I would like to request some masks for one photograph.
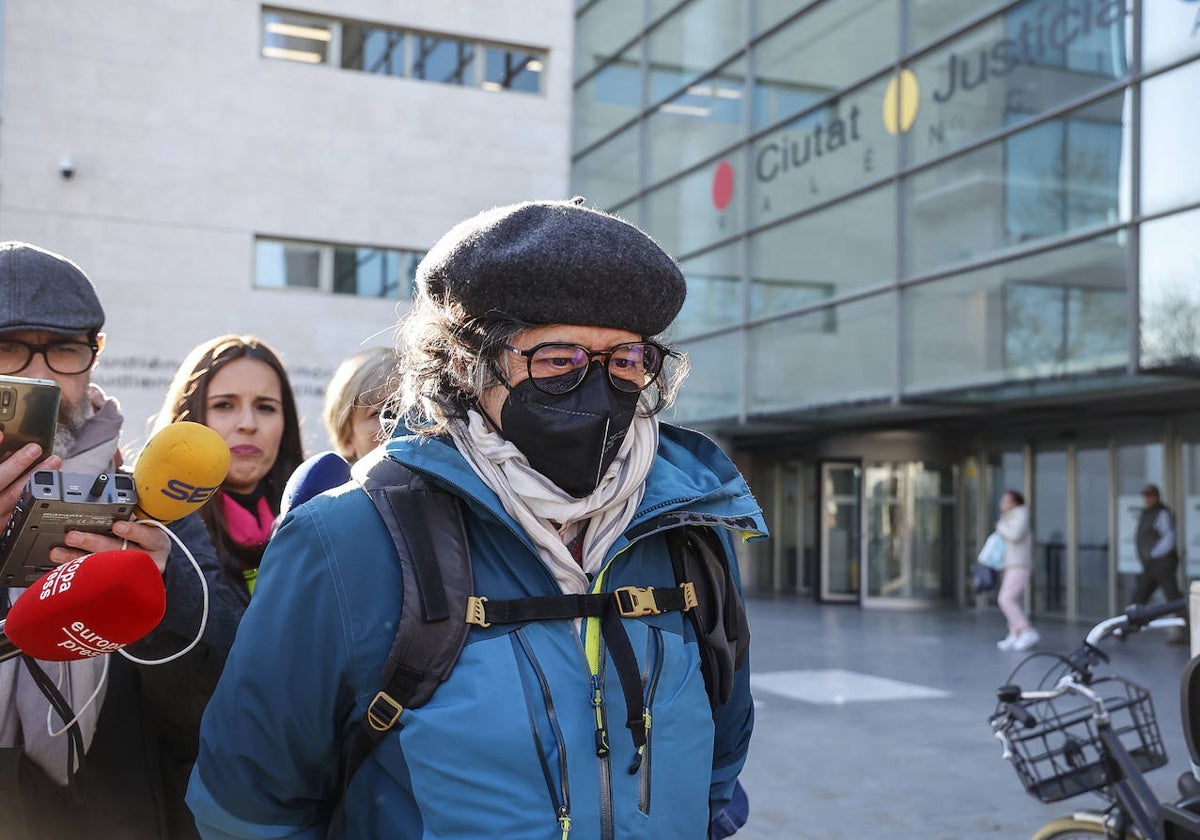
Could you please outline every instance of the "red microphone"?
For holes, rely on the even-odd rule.
[[[79,660],[110,653],[142,638],[157,626],[165,613],[166,597],[162,578],[151,556],[140,550],[111,550],[86,555],[48,572],[28,587],[12,606],[6,620],[0,624],[0,662],[25,653],[42,660],[57,661]]]

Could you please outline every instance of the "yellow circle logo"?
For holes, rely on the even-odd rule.
[[[905,133],[911,128],[916,118],[919,107],[920,86],[917,77],[911,70],[905,69],[889,81],[883,97],[882,112],[884,126],[889,134]]]

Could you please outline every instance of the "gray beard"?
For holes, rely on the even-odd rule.
[[[53,452],[62,458],[66,459],[73,449],[88,418],[90,405],[86,394],[84,399],[76,404],[71,404],[64,401],[61,406],[53,446]]]

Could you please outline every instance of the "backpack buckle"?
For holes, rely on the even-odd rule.
[[[629,618],[660,614],[661,610],[657,606],[653,587],[642,587],[626,586],[615,590],[614,595],[618,609],[622,617]]]
[[[485,597],[472,596],[467,598],[467,604],[465,621],[469,624],[474,624],[486,628],[491,626],[490,622],[486,621],[485,609],[485,605],[488,599]]]
[[[393,727],[403,711],[403,707],[382,690],[376,694],[366,712],[366,718],[370,726],[378,732],[386,732]],[[380,708],[377,711],[377,704]]]
[[[681,584],[681,588],[683,593],[684,605],[681,611],[686,612],[693,608],[698,607],[698,601],[694,583],[689,580]]]

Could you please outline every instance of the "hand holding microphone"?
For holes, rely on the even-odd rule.
[[[129,547],[140,548],[153,557],[160,573],[166,568],[170,545],[169,535],[148,521],[171,523],[200,508],[217,490],[229,471],[229,448],[217,432],[197,422],[181,421],[164,428],[150,439],[134,467],[132,479],[123,477],[135,492],[127,493],[127,503],[136,505],[123,516],[111,518],[105,528],[73,528],[65,520],[55,520],[59,528],[65,527],[57,547],[44,547],[53,563],[68,563],[86,554]],[[67,478],[80,479],[86,476],[60,474],[64,480],[50,483],[57,492],[61,483],[69,489],[60,492],[72,499],[76,512],[91,511],[90,505],[81,505],[79,493],[70,494],[73,487]],[[44,528],[41,540],[48,540]],[[103,515],[90,513],[83,518]]]
[[[199,423],[182,421],[164,427],[150,439],[136,462],[133,472],[137,501],[134,521],[117,521],[111,528],[117,539],[145,549],[155,561],[161,574],[164,569],[172,545],[166,533],[149,524],[141,524],[136,520],[152,520],[165,524],[181,519],[201,507],[219,488],[227,475],[231,459],[228,446],[216,431]],[[119,543],[110,536],[76,531],[70,533],[66,540],[68,547],[86,552],[95,552],[113,548]],[[55,549],[51,556],[55,561],[66,562],[76,556],[66,550]]]
[[[153,660],[142,659],[123,653],[128,659],[143,665],[163,664],[184,655],[201,641],[208,619],[209,590],[204,573],[186,545],[164,526],[196,511],[208,501],[226,479],[231,463],[231,453],[224,439],[214,430],[202,424],[180,420],[163,428],[152,437],[137,460],[133,473],[138,499],[135,517],[147,520],[147,524],[129,523],[132,528],[157,528],[180,546],[198,577],[201,591],[198,628],[194,637],[184,648],[169,656]]]
[[[171,543],[168,531],[153,522],[166,523],[182,518],[202,506],[223,483],[232,459],[226,444],[216,431],[197,423],[179,422],[164,428],[149,441],[132,473],[138,494],[137,517],[155,522],[117,521],[112,526],[115,536],[150,550],[106,549],[117,541],[109,535],[71,530],[65,540],[71,548],[92,552],[76,557],[66,549],[54,548],[50,556],[65,562],[36,579],[14,603],[5,621],[0,622],[0,662],[25,653],[42,660],[67,661],[88,658],[113,652],[148,635],[165,616],[166,598],[162,576]],[[208,590],[204,585],[205,597],[199,636],[206,618]]]

